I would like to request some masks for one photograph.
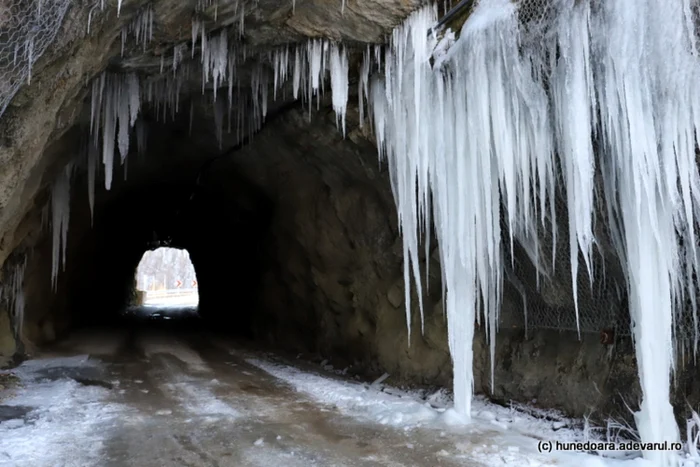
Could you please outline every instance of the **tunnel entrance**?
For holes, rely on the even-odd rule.
[[[154,250],[150,250],[145,252],[135,272],[135,289],[134,298],[135,304],[152,307],[197,307],[199,302],[198,283],[196,273],[187,250],[167,247],[161,247]]]

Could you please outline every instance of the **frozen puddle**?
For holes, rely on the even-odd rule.
[[[97,364],[88,360],[86,356],[68,358],[52,358],[27,361],[12,371],[21,380],[21,385],[13,390],[13,395],[3,402],[4,406],[21,408],[23,415],[0,422],[0,465],[36,467],[56,467],[56,459],[71,459],[71,465],[99,465],[104,438],[105,427],[114,426],[123,407],[116,404],[105,402],[110,392],[103,387],[81,384],[71,377],[83,369],[94,371],[99,369]]]
[[[476,398],[472,406],[472,421],[466,420],[449,408],[435,408],[433,404],[420,399],[417,393],[393,390],[388,394],[371,385],[326,377],[256,357],[245,360],[291,386],[297,391],[306,394],[316,401],[335,408],[341,413],[366,422],[375,423],[405,430],[428,430],[432,436],[438,436],[450,442],[452,449],[445,449],[437,454],[442,457],[476,462],[490,466],[528,467],[547,466],[608,467],[653,467],[651,463],[640,458],[625,460],[612,459],[590,454],[571,452],[542,453],[537,449],[540,441],[564,442],[585,441],[584,433],[513,410],[493,404],[483,399]]]

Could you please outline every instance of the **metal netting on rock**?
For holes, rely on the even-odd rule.
[[[554,9],[552,4],[556,3],[551,0],[520,0],[518,3],[518,12],[520,20],[524,25],[533,24],[541,24],[546,22],[551,19]]]
[[[71,0],[0,0],[0,117],[3,115],[9,103],[22,85],[31,81],[32,67],[49,46],[53,43],[60,28],[66,12],[71,4]]]
[[[602,198],[597,200],[595,217],[596,252],[592,258],[592,278],[585,267],[579,267],[576,280],[577,300],[573,296],[574,290],[571,273],[567,198],[565,191],[559,191],[554,198],[554,220],[557,224],[556,235],[552,232],[550,215],[546,226],[538,228],[538,250],[522,239],[517,239],[512,260],[506,264],[505,276],[507,285],[504,289],[504,304],[502,324],[507,327],[524,328],[528,330],[545,329],[563,331],[579,331],[584,334],[598,334],[605,331],[612,331],[616,336],[630,335],[630,318],[627,300],[627,286],[624,270],[613,245],[607,225],[607,216]]]

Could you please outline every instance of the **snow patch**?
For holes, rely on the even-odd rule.
[[[564,421],[560,420],[555,431],[553,423],[541,418],[536,418],[517,410],[496,405],[479,396],[473,400],[471,419],[452,408],[444,408],[450,405],[445,391],[439,391],[425,398],[419,391],[404,391],[393,388],[378,390],[371,385],[329,378],[257,357],[246,357],[246,361],[290,385],[296,390],[309,396],[318,402],[334,407],[343,414],[362,420],[406,430],[429,429],[439,431],[439,436],[447,440],[454,440],[454,448],[441,450],[436,455],[456,459],[462,459],[467,463],[477,462],[485,466],[536,467],[548,465],[598,467],[652,467],[651,463],[641,459],[625,460],[611,459],[583,453],[570,453],[566,452],[542,453],[538,451],[538,440],[569,442],[586,440],[586,434],[581,430],[574,430],[561,425]],[[550,415],[542,410],[542,416]]]
[[[215,420],[224,417],[228,420],[239,417],[241,413],[216,397],[210,390],[202,387],[196,383],[181,382],[163,384],[163,388],[177,398],[180,402],[180,406],[185,410],[198,416],[211,417]]]
[[[102,387],[84,386],[72,380],[64,379],[52,380],[44,378],[42,370],[95,366],[95,362],[88,361],[86,355],[72,358],[55,358],[27,361],[11,372],[21,379],[23,385],[3,404],[11,406],[28,406],[33,408],[23,420],[15,419],[0,424],[0,463],[16,466],[37,467],[55,467],[57,459],[72,459],[75,465],[99,465],[104,441],[101,427],[118,424],[120,415],[124,410],[122,405],[106,402],[110,392]]]

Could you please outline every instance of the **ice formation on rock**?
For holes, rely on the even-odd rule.
[[[102,128],[102,160],[105,170],[105,187],[109,190],[112,183],[114,164],[115,138],[117,142],[122,165],[127,157],[129,149],[130,132],[139,114],[141,102],[140,91],[140,83],[138,78],[134,73],[124,74],[112,74],[102,73],[99,78],[94,79],[92,87],[91,122],[90,128],[96,142],[99,138],[98,129]]]
[[[420,10],[394,32],[382,79],[375,79],[370,98],[380,155],[388,160],[404,241],[406,279],[413,276],[420,297],[419,244],[425,238],[431,209],[434,217],[445,283],[450,347],[454,363],[456,409],[468,415],[472,381],[472,336],[481,311],[488,329],[492,355],[502,283],[501,207],[511,248],[517,238],[541,271],[538,231],[549,224],[557,236],[553,198],[560,180],[567,199],[571,274],[576,300],[579,254],[583,258],[588,276],[592,278],[596,195],[607,204],[607,223],[626,270],[631,318],[644,399],[636,420],[643,441],[677,441],[679,437],[670,402],[669,380],[674,363],[673,321],[690,305],[695,306],[697,261],[695,225],[700,199],[700,183],[695,156],[700,119],[700,93],[688,84],[697,81],[699,69],[690,2],[640,1],[632,8],[622,0],[609,1],[593,10],[589,1],[559,0],[551,4],[555,19],[535,46],[524,41],[524,31],[515,4],[507,0],[481,0],[464,25],[459,38],[448,49],[424,34],[435,20],[434,10]],[[647,451],[645,455],[659,465],[672,465],[675,461],[671,453]],[[596,170],[600,172],[603,186],[596,190]],[[435,47],[440,51],[431,66],[430,53]]]
[[[51,187],[52,239],[52,267],[51,272],[52,285],[54,289],[56,288],[58,275],[61,269],[65,268],[70,212],[70,186],[73,169],[73,164],[69,163],[58,176]]]

